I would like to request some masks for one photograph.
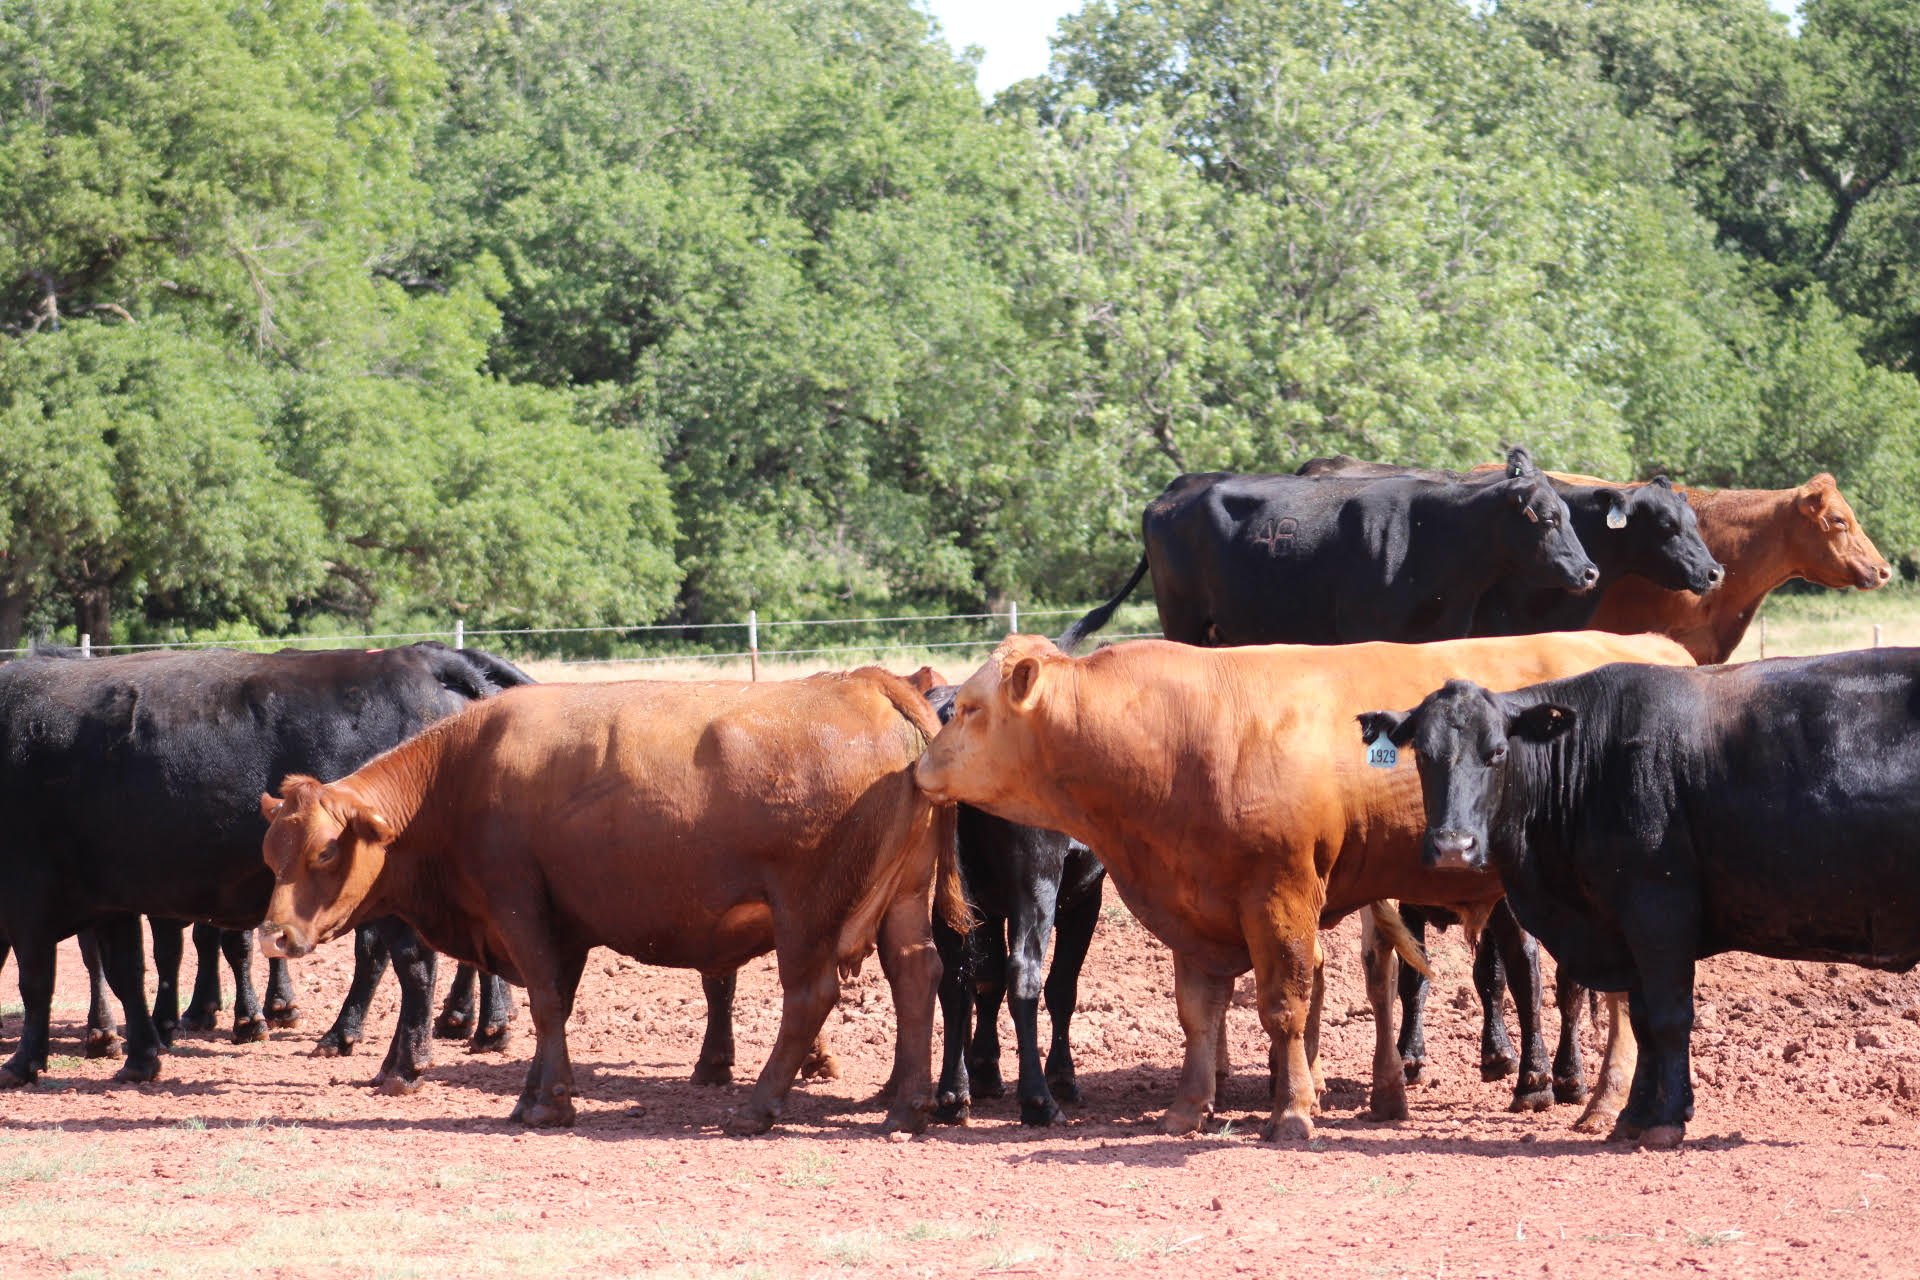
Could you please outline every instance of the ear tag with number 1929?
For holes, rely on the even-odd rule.
[[[1397,765],[1398,749],[1383,732],[1366,745],[1366,761],[1371,768],[1392,769]]]

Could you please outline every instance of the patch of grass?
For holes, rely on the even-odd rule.
[[[99,1162],[99,1143],[94,1143],[73,1151],[63,1144],[20,1153],[0,1160],[0,1187],[11,1187],[19,1183],[53,1182],[90,1173]]]
[[[208,1125],[205,1119],[197,1116],[190,1116],[174,1123],[171,1127],[179,1130],[196,1131],[204,1131],[208,1129]]]
[[[1158,1257],[1176,1256],[1198,1252],[1204,1237],[1196,1234],[1176,1239],[1171,1236],[1156,1237],[1149,1243],[1152,1250]]]
[[[1142,1246],[1139,1241],[1128,1237],[1120,1237],[1109,1242],[1108,1257],[1115,1262],[1128,1262],[1136,1260],[1142,1254]]]
[[[1685,1234],[1688,1244],[1694,1247],[1713,1247],[1737,1242],[1744,1239],[1745,1233],[1741,1230],[1732,1228],[1705,1232],[1687,1228]]]
[[[795,1161],[790,1162],[784,1167],[779,1179],[782,1185],[795,1189],[808,1188],[818,1189],[832,1186],[837,1180],[837,1175],[832,1171],[836,1161],[835,1157],[824,1153],[808,1151],[801,1153]]]
[[[1042,1245],[1022,1242],[1005,1242],[974,1258],[975,1264],[988,1271],[1001,1271],[1021,1266],[1026,1263],[1038,1261],[1049,1256],[1051,1250]]]
[[[443,1190],[462,1190],[478,1185],[500,1181],[505,1176],[500,1171],[483,1167],[468,1161],[440,1167],[434,1172],[430,1180],[431,1185]]]
[[[1389,1177],[1382,1175],[1371,1175],[1364,1179],[1359,1188],[1365,1193],[1385,1197],[1397,1197],[1407,1194],[1412,1188],[1414,1179],[1410,1176],[1405,1183],[1396,1183]]]
[[[1122,1184],[1122,1189],[1131,1191],[1145,1189],[1148,1184],[1148,1180],[1143,1176],[1128,1180]]]
[[[982,1222],[971,1222],[956,1220],[931,1221],[919,1220],[909,1224],[900,1234],[900,1239],[907,1243],[944,1242],[989,1238],[998,1234],[999,1226],[997,1220],[989,1219]]]
[[[877,1247],[881,1242],[879,1237],[870,1231],[857,1230],[849,1232],[832,1234],[821,1237],[819,1244],[819,1251],[837,1265],[846,1268],[859,1267],[871,1260]]]

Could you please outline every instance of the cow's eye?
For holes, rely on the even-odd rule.
[[[1501,743],[1492,748],[1487,754],[1486,760],[1489,765],[1496,765],[1504,761],[1508,754],[1507,744]]]
[[[1845,520],[1835,518],[1833,521],[1833,527],[1835,531],[1842,532],[1846,531],[1848,526]]]
[[[313,860],[315,866],[323,866],[331,862],[337,854],[338,850],[337,842],[330,842],[318,851]]]

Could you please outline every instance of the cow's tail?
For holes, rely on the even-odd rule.
[[[937,842],[934,888],[934,912],[954,931],[963,935],[970,933],[975,922],[966,901],[959,871],[957,851],[957,804],[931,805],[929,838]],[[865,668],[855,674],[871,674],[880,677],[879,686],[895,708],[917,732],[920,752],[940,730],[941,722],[926,698],[903,678],[879,668]]]
[[[1375,926],[1407,965],[1424,977],[1431,978],[1432,974],[1423,950],[1407,928],[1400,914],[1396,902],[1381,900],[1369,904]]]
[[[1056,645],[1063,653],[1071,655],[1086,638],[1109,622],[1117,609],[1147,574],[1149,567],[1148,557],[1143,554],[1136,570],[1115,596],[1074,623],[1055,641]]]

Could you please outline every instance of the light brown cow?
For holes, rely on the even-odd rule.
[[[1195,1129],[1211,1107],[1220,1020],[1234,977],[1252,967],[1261,1019],[1275,1046],[1275,1092],[1267,1136],[1310,1137],[1315,1099],[1307,1039],[1318,929],[1377,899],[1398,898],[1480,914],[1503,894],[1498,876],[1424,868],[1420,853],[1425,816],[1411,756],[1388,768],[1371,766],[1357,742],[1353,718],[1394,691],[1421,692],[1462,674],[1502,690],[1623,660],[1690,665],[1686,652],[1666,638],[1583,632],[1415,645],[1277,646],[1207,649],[1159,641],[1125,643],[1073,660],[1040,637],[1011,636],[959,690],[952,719],[916,767],[920,785],[941,800],[966,802],[1012,820],[1068,833],[1099,851],[1119,892],[1139,920],[1174,951],[1176,1003],[1187,1046],[1182,1078],[1162,1126],[1174,1133]],[[1383,1119],[1405,1116],[1405,1082],[1392,1031],[1390,957],[1368,972],[1376,1024],[1371,1110]]]
[[[1697,518],[1702,539],[1727,572],[1719,589],[1704,595],[1663,589],[1642,578],[1622,578],[1608,590],[1591,622],[1592,628],[1624,634],[1655,632],[1676,638],[1703,665],[1725,662],[1733,655],[1766,594],[1796,576],[1825,587],[1870,590],[1890,582],[1892,571],[1837,488],[1833,475],[1820,473],[1799,488],[1783,490],[1682,489]]]
[[[929,1039],[940,965],[932,946],[927,894],[938,869],[942,911],[958,921],[962,910],[953,862],[953,808],[934,803],[914,785],[911,768],[939,724],[924,700],[896,676],[870,668],[797,681],[760,683],[651,682],[526,686],[441,723],[332,785],[294,776],[261,805],[270,822],[263,853],[277,880],[261,933],[270,954],[300,955],[369,916],[401,915],[438,949],[525,985],[538,1043],[514,1117],[530,1125],[571,1124],[575,1110],[564,1028],[589,948],[602,944],[646,962],[720,972],[774,950],[785,998],[778,1037],[749,1101],[724,1122],[731,1133],[768,1129],[838,994],[840,974],[853,971],[878,940],[898,1019],[888,1128],[923,1128],[932,1104]]]

